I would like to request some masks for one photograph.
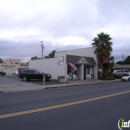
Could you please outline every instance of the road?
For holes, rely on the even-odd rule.
[[[130,120],[130,82],[113,82],[111,83],[95,84],[91,85],[59,88],[39,90],[33,91],[20,92],[8,93],[0,93],[0,130],[118,130],[117,124],[119,119],[124,117],[125,121]]]

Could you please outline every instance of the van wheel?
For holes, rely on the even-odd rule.
[[[23,77],[22,79],[23,81],[27,81],[27,77]]]

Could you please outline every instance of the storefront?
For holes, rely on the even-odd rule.
[[[66,56],[67,64],[67,68],[68,76],[71,72],[71,74],[75,74],[78,78],[80,80],[85,80],[87,79],[87,75],[91,75],[92,78],[94,78],[94,66],[96,66],[96,62],[95,62],[94,58],[90,57],[74,56],[72,55],[68,55]],[[70,62],[74,64],[76,67],[75,71],[69,64]]]
[[[52,75],[52,79],[57,79],[59,75],[60,76],[64,76],[67,77],[67,75],[74,74],[78,77],[79,80],[86,80],[88,75],[92,75],[96,80],[98,76],[98,72],[97,59],[95,53],[94,55],[95,48],[91,47],[87,48],[85,48],[73,50],[62,51],[58,52],[55,53],[55,57],[53,58],[42,59],[34,60],[30,60],[29,63],[29,68],[39,69],[40,70],[46,73],[50,73]],[[77,68],[74,68],[75,67]]]

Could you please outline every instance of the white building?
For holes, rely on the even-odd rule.
[[[35,60],[30,60],[29,63],[29,68],[37,69],[43,71],[41,72],[50,73],[52,75],[52,79],[57,79],[59,75],[60,76],[67,76],[71,70],[70,70],[71,68],[69,64],[71,61],[76,65],[77,69],[77,71],[75,71],[75,73],[77,76],[79,80],[85,80],[86,78],[86,74],[94,75],[94,78],[97,79],[98,75],[98,68],[96,55],[94,54],[95,48],[93,47],[88,47],[90,48],[86,48],[71,50],[56,52],[54,58],[41,59]]]

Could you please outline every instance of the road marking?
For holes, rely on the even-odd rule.
[[[47,107],[35,109],[29,110],[18,112],[7,114],[0,115],[0,119],[5,118],[7,118],[17,116],[28,114],[34,113],[38,112],[45,111],[53,109],[61,108],[64,107],[71,106],[84,103],[98,100],[112,97],[125,94],[130,93],[130,89],[129,91],[127,91],[116,93],[103,96],[93,98],[89,99],[82,100],[68,103],[57,105]]]

